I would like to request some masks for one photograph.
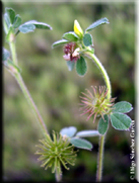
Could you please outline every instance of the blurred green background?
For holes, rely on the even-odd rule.
[[[76,3],[65,3],[47,3],[3,2],[3,14],[5,11],[5,7],[10,7],[14,9],[16,13],[20,15],[23,23],[29,20],[35,20],[49,24],[53,27],[53,31],[36,29],[33,33],[23,34],[19,34],[16,41],[17,49],[17,54],[23,78],[48,128],[50,133],[54,130],[59,132],[61,128],[71,126],[76,126],[78,131],[86,129],[97,129],[97,122],[93,126],[91,119],[86,122],[86,116],[80,116],[79,105],[80,101],[79,96],[87,87],[89,90],[91,85],[105,85],[97,67],[88,58],[88,71],[85,77],[79,77],[75,70],[69,73],[66,62],[63,58],[63,47],[59,47],[54,49],[51,48],[52,43],[62,38],[63,33],[73,30],[73,23],[76,18],[84,30],[91,24],[98,19],[105,17],[109,18],[110,24],[101,26],[93,30],[92,32],[95,49],[95,53],[101,61],[106,69],[110,77],[112,86],[112,97],[117,97],[116,102],[123,100],[132,103],[134,110],[128,114],[133,119],[135,119],[135,85],[134,81],[135,51],[135,7],[134,3]],[[53,181],[56,179],[49,169],[46,172],[40,165],[35,154],[36,149],[35,145],[38,144],[38,140],[43,137],[41,130],[34,117],[20,89],[15,80],[5,68],[3,70],[3,87],[4,97],[3,104],[4,108],[3,113],[3,176],[4,180],[25,181],[39,181],[43,180],[48,181]],[[124,132],[115,130],[110,126],[106,137],[104,163],[103,180],[114,182],[127,182],[130,178],[130,168],[131,164],[130,155],[130,150],[131,141],[129,131]],[[83,150],[79,151],[75,167],[70,167],[69,171],[63,170],[63,181],[90,181],[94,182],[96,178],[97,155],[98,147],[98,137],[93,138],[88,138],[92,143],[94,147],[91,152]],[[6,49],[9,49],[8,44],[3,43]],[[3,41],[4,43],[4,32],[3,34]]]

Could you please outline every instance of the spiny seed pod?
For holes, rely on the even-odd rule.
[[[93,116],[94,114],[94,118],[93,123],[94,123],[97,116],[101,116],[104,120],[104,115],[106,114],[110,114],[112,110],[112,105],[113,107],[114,103],[112,103],[115,99],[116,98],[112,98],[108,99],[107,96],[108,91],[105,86],[103,86],[95,87],[91,86],[93,90],[92,94],[87,88],[87,94],[83,93],[81,93],[85,96],[80,96],[81,100],[81,104],[79,105],[83,106],[79,109],[83,111],[84,112],[80,115],[83,115],[87,113],[89,113],[89,116],[87,118],[88,121],[92,115]]]
[[[67,164],[74,166],[74,165],[76,158],[77,155],[75,151],[74,152],[74,148],[70,143],[68,139],[69,138],[63,139],[63,137],[59,134],[60,135],[56,134],[53,130],[53,140],[51,139],[49,135],[46,134],[46,138],[42,140],[39,141],[42,143],[36,146],[40,149],[34,154],[42,155],[37,159],[40,161],[42,161],[41,167],[45,167],[45,171],[48,167],[52,167],[52,173],[56,173],[60,175],[62,174],[61,167],[62,164],[65,168],[65,169],[69,170],[69,167],[68,169]]]

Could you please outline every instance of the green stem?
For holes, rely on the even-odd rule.
[[[55,176],[56,182],[58,182],[62,181],[62,174],[59,174],[56,170]]]
[[[99,146],[98,159],[98,164],[96,176],[96,180],[97,182],[101,182],[102,181],[102,177],[103,163],[104,148],[104,145],[105,135],[101,135],[103,136],[100,136],[99,142]]]
[[[90,53],[92,52],[85,52],[85,56],[87,56],[89,58],[93,59],[93,60],[100,70],[104,78],[104,80],[106,84],[108,90],[107,97],[109,100],[111,97],[111,86],[109,77],[104,67],[96,56],[97,55]],[[99,141],[99,146],[98,159],[97,168],[96,181],[98,182],[102,181],[102,177],[103,163],[104,147],[104,143],[106,134],[105,132],[105,135],[101,135]]]
[[[14,73],[13,74],[19,85],[22,91],[30,106],[34,113],[36,118],[40,125],[45,135],[47,133],[48,135],[48,132],[45,124],[35,104],[25,84],[20,73],[18,72]],[[15,45],[15,41],[13,41],[9,43],[10,45],[10,46],[12,57],[13,62],[16,66],[18,62],[17,61],[16,50]]]
[[[18,66],[18,63],[16,53],[15,41],[13,41],[9,43],[11,52],[12,54],[12,60],[15,65]]]
[[[48,133],[46,126],[36,106],[26,86],[24,82],[20,73],[16,73],[15,75],[14,73],[15,78],[17,81],[22,91],[30,106],[33,111],[35,116],[37,120],[41,126],[44,133]]]
[[[108,90],[107,97],[107,98],[111,98],[111,86],[109,77],[104,67],[97,57],[95,56],[97,55],[90,53],[92,52],[85,52],[85,56],[86,56],[94,60],[94,61],[100,70],[104,78],[104,80],[106,84]]]

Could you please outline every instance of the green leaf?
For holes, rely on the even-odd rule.
[[[89,46],[92,45],[93,41],[92,43],[92,35],[88,33],[86,33],[83,38],[83,42],[85,46]]]
[[[80,139],[80,138],[75,137],[70,139],[70,143],[74,146],[78,148],[89,150],[91,150],[93,146],[92,145],[90,142],[84,139]]]
[[[113,107],[113,112],[118,112],[125,113],[129,112],[133,109],[132,105],[128,102],[124,101],[123,101],[116,103]]]
[[[110,115],[111,123],[114,128],[118,130],[127,130],[130,126],[132,121],[130,117],[129,117],[125,114],[119,112],[115,112]]]
[[[69,41],[64,39],[60,40],[57,41],[52,44],[52,48],[54,48],[58,46],[65,45],[63,44],[69,43]]]
[[[15,11],[11,8],[5,8],[5,10],[7,13],[9,17],[11,24],[13,24],[15,16]]]
[[[82,56],[77,60],[76,65],[76,70],[79,76],[84,76],[86,74],[87,70],[87,64],[84,58]]]
[[[73,70],[75,63],[74,61],[67,61],[68,70],[71,71]]]
[[[9,56],[10,58],[10,53],[7,49],[3,48],[2,57],[2,61],[4,61],[8,60]]]
[[[35,29],[36,28],[35,25],[27,23],[25,23],[19,26],[19,28],[20,32],[24,33],[33,32]]]
[[[110,23],[109,22],[107,18],[104,18],[100,19],[95,22],[89,26],[86,30],[86,31],[90,31],[96,27],[102,24],[108,23],[106,24]]]
[[[35,30],[35,28],[46,29],[51,29],[53,28],[49,25],[45,23],[36,21],[37,20],[31,20],[27,22],[26,22],[23,24],[19,26],[19,28],[20,32],[25,33],[31,32]]]
[[[16,28],[20,26],[21,24],[21,19],[20,15],[16,15],[13,23],[13,27]]]
[[[75,127],[71,126],[72,127],[63,128],[60,132],[60,133],[62,136],[66,135],[68,137],[73,137],[77,130]]]
[[[70,40],[68,41],[73,41],[73,42],[78,40],[80,38],[74,33],[76,32],[71,31],[66,33],[65,33],[62,38],[65,39]]]
[[[36,21],[37,20],[31,20],[25,23],[26,24],[33,24],[36,28],[43,29],[47,29],[52,30],[52,27],[49,25],[45,23]]]
[[[5,13],[4,16],[4,21],[5,19],[4,24],[4,29],[6,34],[7,34],[11,23],[10,24],[10,20],[9,17],[7,13]]]
[[[104,115],[104,120],[103,120],[103,118],[102,118],[99,120],[99,123],[98,123],[98,130],[100,134],[104,135],[106,133],[107,130],[109,125],[109,119],[107,115]],[[104,121],[105,120],[105,121]]]
[[[76,135],[76,137],[89,137],[98,136],[99,134],[97,130],[85,130],[78,132]]]

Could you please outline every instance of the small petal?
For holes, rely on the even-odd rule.
[[[63,57],[66,61],[70,61],[70,54],[66,55],[63,55]]]
[[[79,24],[77,20],[75,20],[74,23],[74,31],[81,39],[83,36],[83,31]]]
[[[75,57],[79,56],[79,53],[80,49],[78,48],[76,48],[73,53],[72,56]]]

